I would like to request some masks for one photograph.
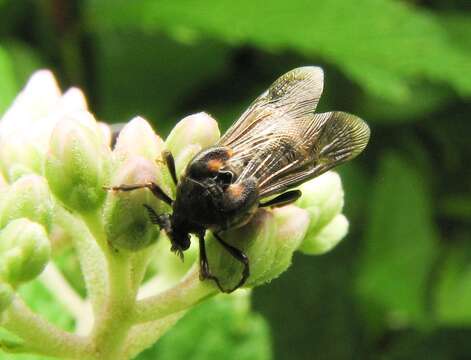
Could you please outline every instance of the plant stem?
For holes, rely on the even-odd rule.
[[[135,309],[132,318],[135,323],[141,323],[160,319],[172,314],[184,310],[210,296],[217,294],[218,290],[212,282],[199,280],[199,271],[198,266],[193,266],[185,277],[180,283],[173,287],[154,296],[141,300],[136,303]]]
[[[128,336],[124,350],[125,357],[130,359],[133,358],[141,352],[153,344],[170,328],[180,319],[185,315],[186,311],[182,311],[173,314],[161,319],[133,326]]]
[[[132,290],[132,286],[130,266],[131,262],[128,256],[117,254],[110,254],[107,259],[108,260],[109,284],[110,286],[106,304],[102,311],[100,318],[96,319],[95,328],[92,335],[94,339],[95,345],[100,354],[99,360],[113,360],[118,359],[122,351],[127,334],[132,324],[130,317],[135,303],[135,294]]]
[[[87,292],[87,296],[92,305],[95,316],[99,313],[104,305],[106,297],[106,263],[104,255],[90,231],[87,227],[84,222],[79,219],[57,204],[55,214],[55,220],[72,238],[79,260],[82,273],[86,284]]]
[[[89,214],[82,214],[82,217],[104,253],[106,257],[108,280],[108,285],[105,304],[101,310],[99,316],[95,318],[95,326],[92,332],[92,337],[100,360],[111,360],[124,359],[122,349],[124,345],[127,335],[132,324],[130,317],[133,308],[135,304],[136,292],[137,290],[133,283],[132,258],[129,253],[116,251],[108,245],[101,218],[100,213],[91,213]]]
[[[56,327],[38,315],[32,312],[17,295],[3,315],[3,320],[1,325],[6,329],[21,337],[25,343],[25,347],[35,351],[35,353],[63,358],[80,359],[94,359],[91,345],[87,338],[71,334]]]

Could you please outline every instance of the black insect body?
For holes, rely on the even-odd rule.
[[[163,157],[177,186],[176,199],[172,200],[154,183],[115,186],[111,190],[127,191],[147,187],[157,197],[172,206],[173,214],[156,214],[150,206],[145,205],[153,222],[165,230],[172,244],[172,250],[183,257],[183,253],[190,245],[190,234],[195,234],[199,237],[200,259],[200,278],[214,280],[222,292],[231,292],[243,285],[249,276],[249,260],[245,254],[222,239],[220,233],[228,229],[238,227],[247,223],[259,207],[282,206],[293,202],[302,195],[300,191],[291,189],[358,155],[366,147],[370,133],[368,126],[358,117],[342,112],[314,113],[323,88],[323,70],[318,67],[301,67],[288,72],[275,81],[268,90],[256,99],[233,126],[226,132],[215,146],[203,150],[191,160],[179,182],[176,175],[173,157],[169,152],[163,152]],[[223,289],[218,278],[211,273],[206,255],[204,237],[208,229],[227,251],[245,266],[239,283],[233,289]],[[262,202],[267,196],[273,199]]]

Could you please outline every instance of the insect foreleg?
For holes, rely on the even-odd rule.
[[[176,172],[175,161],[173,156],[171,152],[165,149],[162,153],[162,158],[166,165],[168,169],[174,183],[176,185],[178,184],[178,180]]]
[[[133,184],[127,185],[125,184],[117,186],[109,187],[105,187],[105,190],[116,191],[131,191],[140,189],[144,188],[148,188],[152,192],[154,196],[168,204],[168,205],[172,205],[173,201],[158,185],[153,182],[147,182],[149,183],[137,184]]]
[[[249,260],[246,254],[226,242],[217,234],[213,233],[214,236],[223,247],[237,260],[242,263],[244,267],[241,280],[239,282],[234,288],[224,291],[225,292],[230,293],[234,291],[243,285],[244,285],[250,274]]]
[[[292,203],[296,201],[302,194],[300,190],[292,190],[281,194],[278,196],[266,202],[262,203],[260,203],[259,207],[280,207],[291,204]]]

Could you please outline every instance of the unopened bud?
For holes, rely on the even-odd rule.
[[[67,117],[58,123],[52,133],[45,171],[51,190],[64,204],[79,211],[93,210],[102,204],[105,194],[102,187],[108,182],[110,167],[110,152],[108,147],[104,144],[103,139],[99,132],[96,122],[88,112],[78,112],[71,116]]]
[[[149,160],[154,161],[159,158],[164,147],[162,139],[157,135],[155,133],[149,123],[143,117],[136,117],[126,124],[120,132],[115,145],[113,153],[117,161],[125,161],[128,157],[136,155],[143,157]]]
[[[344,202],[344,195],[341,180],[339,176],[336,172],[330,171],[300,186],[302,194],[301,198],[295,204],[309,212],[310,222],[308,230],[304,240],[300,247],[301,252],[312,254],[317,254],[325,252],[329,250],[341,240],[345,234],[347,228],[345,225],[346,219],[336,221],[336,224],[341,227],[335,233],[338,235],[344,234],[340,237],[337,236],[335,241],[331,240],[328,246],[326,241],[319,237],[320,233],[327,226],[341,213]]]
[[[316,234],[307,238],[302,244],[299,250],[306,254],[319,255],[327,252],[332,249],[344,238],[348,231],[349,224],[347,218],[342,214],[338,214],[325,226]]]
[[[245,285],[252,287],[272,280],[285,271],[291,262],[293,252],[297,249],[305,235],[309,222],[307,211],[291,206],[273,211],[259,210],[248,224],[241,228],[232,230],[221,234],[222,239],[246,254],[249,260],[250,270],[250,276]],[[211,271],[218,277],[226,290],[234,287],[241,279],[243,268],[242,264],[227,252],[212,236],[208,244],[208,257]]]
[[[190,115],[181,120],[172,130],[165,142],[166,149],[172,152],[172,153],[175,158],[177,173],[181,173],[186,166],[188,161],[202,149],[214,145],[220,137],[219,129],[216,121],[209,115],[203,112],[191,115]],[[191,157],[189,156],[188,147],[192,152]]]
[[[157,214],[161,214],[165,208],[161,201],[156,198],[149,190],[145,188],[128,192],[109,190],[104,209],[105,228],[109,244],[116,248],[137,251],[146,247],[156,241],[159,234],[159,227],[150,221],[149,214],[144,205],[150,206]],[[150,182],[154,182],[160,185],[165,192],[169,193],[169,189],[162,185],[161,174],[156,171],[157,167],[153,162],[142,157],[134,156],[121,165],[113,179],[111,186],[138,184],[142,184]]]
[[[0,231],[0,280],[15,286],[23,282],[31,280],[39,275],[43,270],[49,260],[50,254],[50,244],[45,230],[42,225],[33,222],[24,218],[11,221],[5,228]]]
[[[10,186],[1,190],[0,197],[0,228],[4,227],[7,223],[14,219],[23,218],[27,218],[42,225],[47,229],[50,229],[53,205],[50,192],[45,179],[41,176],[30,174],[22,177]]]

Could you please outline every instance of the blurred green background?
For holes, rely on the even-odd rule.
[[[73,85],[83,88],[98,119],[109,122],[123,122],[138,114],[152,122],[157,132],[164,136],[183,115],[204,110],[216,117],[224,130],[278,75],[301,65],[321,65],[325,71],[325,88],[319,111],[342,110],[364,117],[373,130],[368,150],[356,160],[340,169],[346,192],[346,213],[351,225],[347,238],[329,254],[319,257],[295,256],[293,266],[277,280],[253,291],[251,311],[234,299],[220,299],[198,306],[155,346],[138,359],[471,359],[471,88],[471,2],[467,0],[288,0],[198,0],[127,1],[119,0],[0,0],[0,113],[6,109],[33,70],[48,67],[56,73],[63,88]],[[45,300],[35,305],[59,320],[61,311]],[[42,289],[25,289],[37,300]],[[67,320],[55,321],[68,328]],[[0,359],[11,358],[0,352]]]

